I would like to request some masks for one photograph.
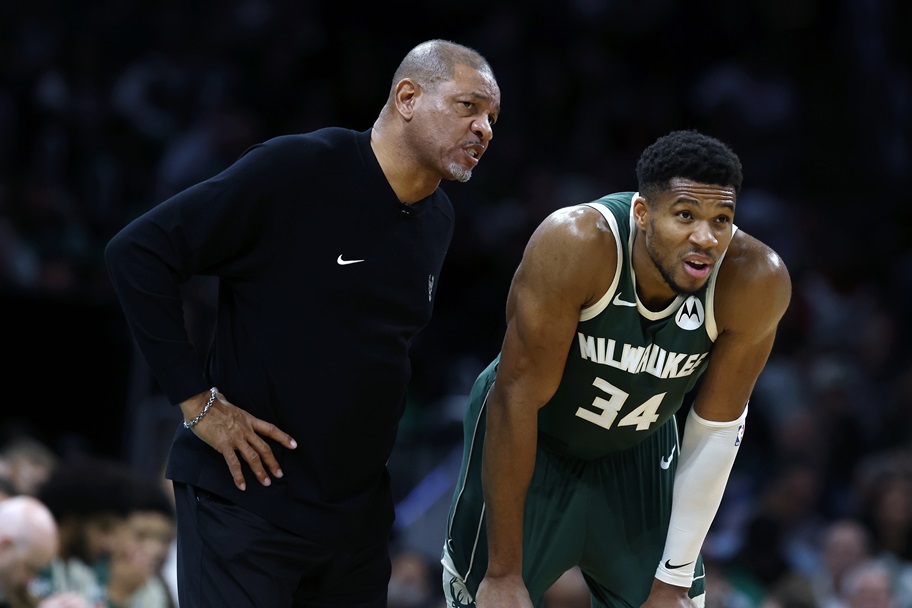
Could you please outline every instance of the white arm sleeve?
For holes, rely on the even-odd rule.
[[[734,421],[724,422],[707,421],[699,416],[691,409],[685,427],[674,485],[672,508],[664,552],[655,576],[659,580],[672,585],[689,588],[692,584],[696,561],[712,522],[718,510],[744,431],[747,409],[746,404],[741,416]]]

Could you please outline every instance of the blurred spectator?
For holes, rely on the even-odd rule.
[[[106,591],[95,568],[115,550],[118,537],[130,511],[131,499],[131,473],[128,467],[112,459],[82,456],[75,459],[60,463],[39,490],[38,497],[46,504],[53,514],[59,530],[60,545],[58,554],[47,569],[43,571],[33,584],[33,590],[40,598],[61,592],[76,592],[90,602],[101,603],[106,602]]]
[[[50,563],[56,555],[59,541],[57,527],[52,513],[42,502],[33,497],[25,496],[18,496],[0,501],[0,607],[10,608],[21,602],[28,600],[28,588],[34,577]]]
[[[896,452],[889,452],[873,457],[864,463],[859,463],[857,484],[858,516],[867,527],[872,537],[873,551],[876,556],[889,555],[901,561],[912,562],[912,472]]]
[[[815,598],[819,608],[844,608],[844,591],[846,575],[853,569],[871,558],[870,536],[868,530],[858,521],[851,519],[840,519],[830,523],[825,533],[821,550],[821,566],[811,579]]]
[[[749,595],[735,585],[730,579],[724,562],[709,558],[704,554],[704,564],[706,580],[706,601],[705,608],[754,608],[755,602]]]
[[[440,591],[442,572],[435,561],[424,554],[413,550],[406,549],[398,551],[391,559],[391,575],[388,591],[388,608],[445,608],[445,601]]]
[[[867,561],[857,566],[846,576],[843,596],[846,608],[905,608],[909,604],[901,605],[897,604],[892,583],[890,571],[884,564],[876,561]]]
[[[760,608],[820,608],[816,602],[810,582],[804,575],[790,573],[778,580],[771,588],[760,604]]]
[[[7,478],[16,493],[35,496],[43,483],[48,479],[58,460],[56,453],[48,446],[38,439],[25,435],[19,435],[7,441],[0,449],[0,476]]]
[[[123,608],[175,608],[177,602],[163,576],[163,569],[176,534],[176,523],[173,501],[165,492],[159,480],[136,475],[133,479],[133,494],[129,514],[114,549],[110,555],[96,566],[100,580],[106,587],[108,601]]]
[[[746,518],[742,539],[730,566],[733,584],[756,600],[791,574],[809,575],[816,570],[819,559],[818,550],[826,522],[819,513],[820,478],[815,466],[802,461],[788,463],[776,470],[761,490],[756,502],[754,512]]]

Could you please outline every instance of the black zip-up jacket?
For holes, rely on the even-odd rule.
[[[394,519],[387,465],[404,408],[411,371],[408,355],[411,340],[429,321],[445,255],[453,235],[454,215],[450,201],[441,189],[414,205],[400,204],[370,147],[370,132],[328,127],[308,134],[281,136],[251,147],[225,171],[164,201],[128,224],[108,244],[105,253],[108,270],[132,333],[162,389],[173,405],[216,385],[229,401],[289,433],[299,444],[294,451],[269,441],[285,475],[263,488],[241,458],[248,484],[245,493],[236,489],[223,456],[178,424],[165,473],[174,481],[191,484],[228,499],[278,525],[319,543],[347,544],[385,538]],[[219,277],[216,327],[204,370],[184,327],[179,285],[195,274]]]

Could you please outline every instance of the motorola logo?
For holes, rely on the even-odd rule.
[[[704,308],[702,303],[696,296],[689,296],[681,306],[676,315],[675,320],[677,325],[684,330],[694,330],[703,326],[705,318]]]

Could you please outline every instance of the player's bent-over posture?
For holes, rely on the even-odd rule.
[[[726,144],[693,130],[668,133],[646,149],[637,163],[638,192],[621,192],[551,213],[533,233],[512,282],[507,303],[507,327],[500,355],[477,378],[466,415],[463,463],[450,508],[443,554],[444,590],[450,606],[540,606],[543,593],[565,570],[579,564],[597,607],[657,607],[702,605],[704,585],[700,549],[719,505],[744,432],[749,397],[772,349],[778,324],[792,295],[787,269],[774,251],[733,224],[742,178],[740,159]],[[681,436],[674,415],[702,376]]]

